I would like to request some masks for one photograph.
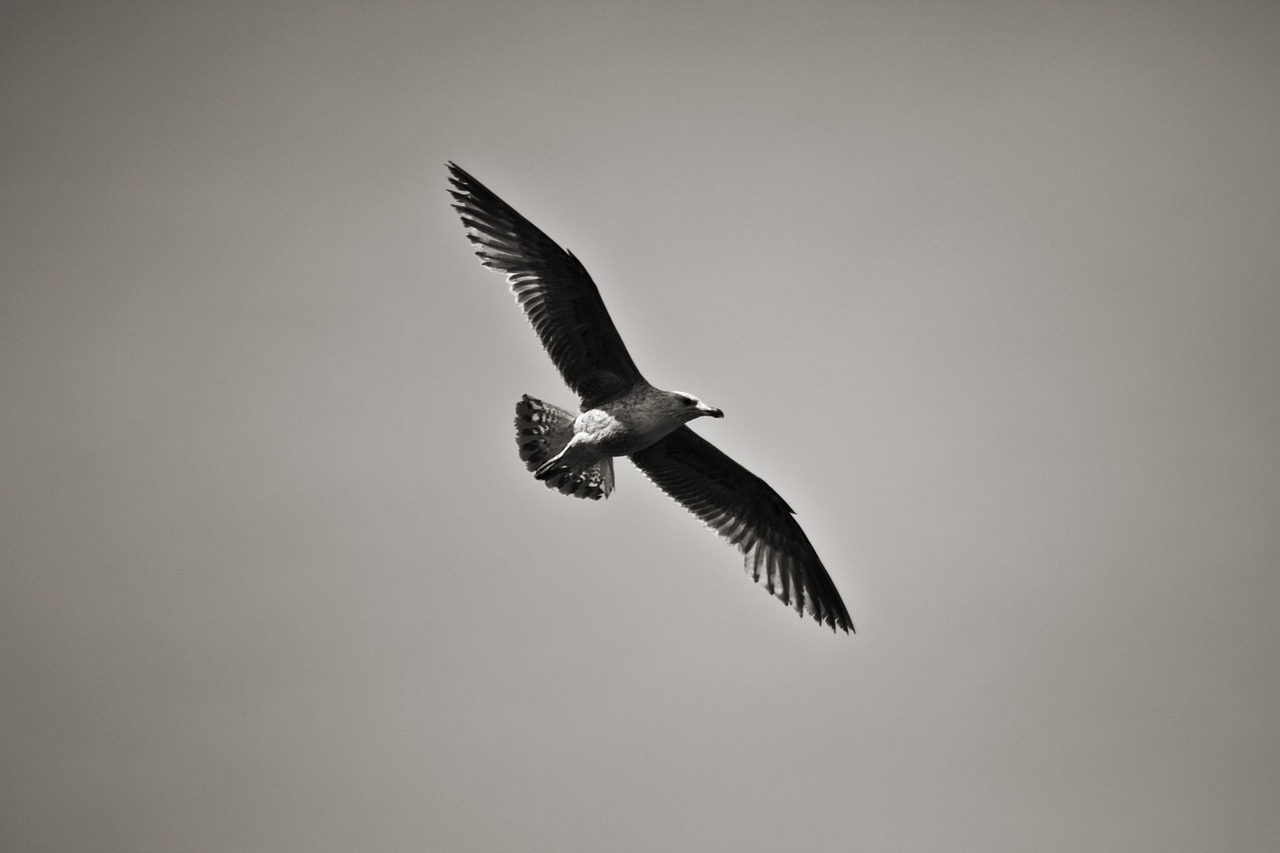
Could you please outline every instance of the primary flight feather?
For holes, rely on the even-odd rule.
[[[690,395],[656,389],[642,377],[611,320],[594,282],[580,262],[468,173],[449,162],[451,196],[481,263],[504,275],[562,378],[581,398],[578,415],[526,395],[516,405],[517,440],[521,458],[538,479],[568,496],[596,499],[608,497],[613,487],[613,457],[628,456],[651,481],[744,553],[746,571],[782,601],[833,629],[854,630],[838,591],[786,502],[768,485],[692,431],[686,423],[700,417],[724,417],[722,412]]]

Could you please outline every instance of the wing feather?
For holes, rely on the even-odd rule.
[[[849,614],[835,586],[787,503],[768,485],[684,425],[649,447],[632,454],[630,458],[654,483],[744,553],[744,568],[756,583],[764,576],[766,590],[802,614],[807,612],[820,623],[849,632],[854,630]]]
[[[566,383],[580,396],[584,408],[592,408],[631,389],[643,380],[614,325],[593,280],[576,257],[556,243],[466,171],[449,162],[452,198],[478,256],[486,267],[505,274],[520,305]]]

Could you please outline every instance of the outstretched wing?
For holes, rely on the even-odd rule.
[[[597,288],[580,262],[463,169],[449,162],[451,194],[472,243],[485,266],[505,274],[521,306],[566,383],[580,396],[584,408],[591,408],[629,390],[642,379],[606,309]]]
[[[745,554],[745,568],[756,582],[763,576],[769,592],[802,614],[806,611],[819,622],[848,632],[854,629],[838,591],[786,502],[768,485],[684,425],[651,446],[631,455],[631,459],[653,482]]]

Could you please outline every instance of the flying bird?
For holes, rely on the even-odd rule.
[[[627,456],[655,484],[744,553],[746,572],[782,602],[832,628],[853,632],[852,622],[835,586],[787,503],[772,488],[686,426],[699,417],[722,418],[724,412],[689,394],[656,389],[644,379],[629,354],[589,273],[574,255],[555,242],[467,172],[450,161],[450,195],[479,258],[487,268],[505,274],[518,301],[565,382],[581,398],[579,415],[527,395],[516,404],[515,424],[520,457],[538,480],[566,495],[596,500],[608,497],[614,486],[613,457]]]

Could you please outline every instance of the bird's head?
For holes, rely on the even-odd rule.
[[[707,405],[697,398],[681,392],[669,392],[668,397],[675,413],[683,423],[701,417],[723,418],[724,414],[720,409]]]

